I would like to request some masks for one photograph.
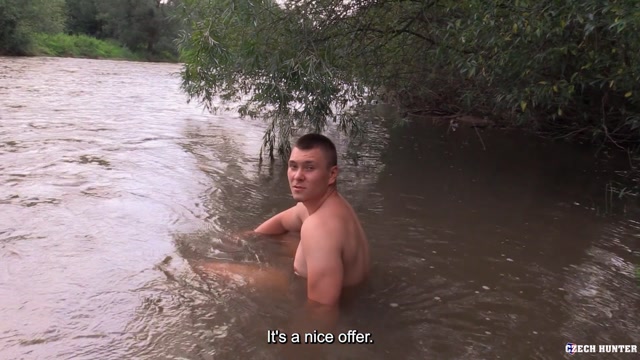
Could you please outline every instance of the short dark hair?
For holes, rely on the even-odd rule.
[[[327,137],[323,135],[315,133],[310,133],[302,136],[295,142],[295,147],[301,150],[310,150],[316,148],[320,148],[324,153],[327,159],[328,167],[332,167],[337,165],[337,153],[336,148],[333,142]]]

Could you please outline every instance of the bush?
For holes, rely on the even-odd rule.
[[[114,40],[100,40],[84,35],[75,35],[57,34],[53,35],[41,34],[34,35],[34,46],[33,55],[40,55],[73,57],[96,58],[123,59],[137,60],[141,57],[118,45]]]
[[[578,136],[614,143],[621,147],[634,147],[640,142],[640,26],[640,11],[635,0],[516,0],[422,1],[360,0],[348,2],[333,0],[295,0],[280,5],[270,0],[220,0],[213,2],[185,0],[185,19],[190,28],[181,41],[185,66],[183,87],[192,97],[212,106],[212,99],[243,100],[239,110],[246,116],[269,118],[272,125],[264,138],[272,153],[275,138],[282,154],[292,128],[303,126],[321,130],[328,119],[356,125],[345,104],[363,105],[381,89],[386,99],[409,109],[427,107],[481,114],[567,138]],[[345,132],[354,127],[344,125]]]

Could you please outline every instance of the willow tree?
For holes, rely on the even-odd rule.
[[[615,144],[620,147],[634,148],[640,141],[640,24],[640,3],[634,0],[534,0],[497,1],[469,0],[458,7],[457,14],[467,14],[450,22],[450,29],[440,29],[440,33],[451,46],[464,50],[458,57],[451,53],[450,58],[465,79],[465,86],[460,87],[460,103],[466,107],[535,127],[558,137],[577,137]],[[446,13],[443,18],[452,19]]]
[[[375,94],[372,89],[384,89],[385,95],[408,109],[426,107],[480,114],[534,127],[551,129],[559,136],[586,135],[629,147],[640,142],[640,7],[636,0],[470,0],[462,2],[450,0],[302,0],[279,1],[262,0],[186,0],[182,11],[189,27],[180,40],[184,60],[183,89],[213,111],[217,104],[237,104],[241,115],[268,119],[271,125],[265,136],[265,145],[272,157],[274,149],[285,155],[292,129],[304,126],[320,132],[331,121],[336,121],[345,132],[357,130],[357,112]]]
[[[183,14],[188,21],[189,30],[183,34],[180,43],[185,66],[183,73],[183,88],[211,111],[215,111],[219,104],[239,104],[237,108],[242,116],[267,119],[270,125],[265,135],[263,148],[274,159],[274,151],[285,156],[289,150],[289,140],[293,129],[304,128],[321,133],[331,120],[345,132],[352,134],[358,131],[357,111],[367,102],[372,92],[365,91],[384,83],[384,79],[375,68],[386,58],[393,55],[394,37],[409,35],[409,30],[402,34],[402,23],[398,21],[393,25],[384,21],[388,14],[384,7],[369,1],[344,2],[332,0],[310,1],[289,1],[281,4],[268,0],[186,0]],[[367,22],[362,22],[362,13],[367,13]],[[427,3],[415,2],[417,9]]]

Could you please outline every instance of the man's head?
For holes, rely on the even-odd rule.
[[[328,189],[335,185],[338,172],[336,147],[332,141],[324,135],[311,133],[304,135],[297,140],[292,150],[288,165],[288,177],[293,197],[297,201],[306,201],[318,199],[325,195]]]

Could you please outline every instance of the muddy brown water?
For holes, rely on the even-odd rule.
[[[261,238],[231,243],[232,234],[250,228],[292,204],[282,165],[259,164],[258,156],[265,123],[240,119],[232,112],[206,113],[179,91],[179,65],[53,58],[0,58],[0,359],[274,359],[293,354],[295,358],[358,359],[566,359],[565,344],[640,344],[640,281],[635,278],[635,264],[639,263],[640,219],[636,200],[607,191],[628,161],[569,144],[534,141],[522,135],[435,126],[423,121],[399,128],[375,125],[365,144],[356,148],[334,130],[329,131],[341,151],[340,189],[360,215],[371,242],[374,267],[372,282],[356,301],[343,308],[335,335],[352,329],[371,334],[372,344],[337,344],[314,349],[302,344],[268,345],[267,330],[286,329],[305,302],[300,281],[292,277],[288,293],[262,292],[228,279],[201,276],[191,265],[198,261],[246,262],[290,269],[291,257],[278,240]],[[638,354],[596,354],[596,358],[632,359]]]

